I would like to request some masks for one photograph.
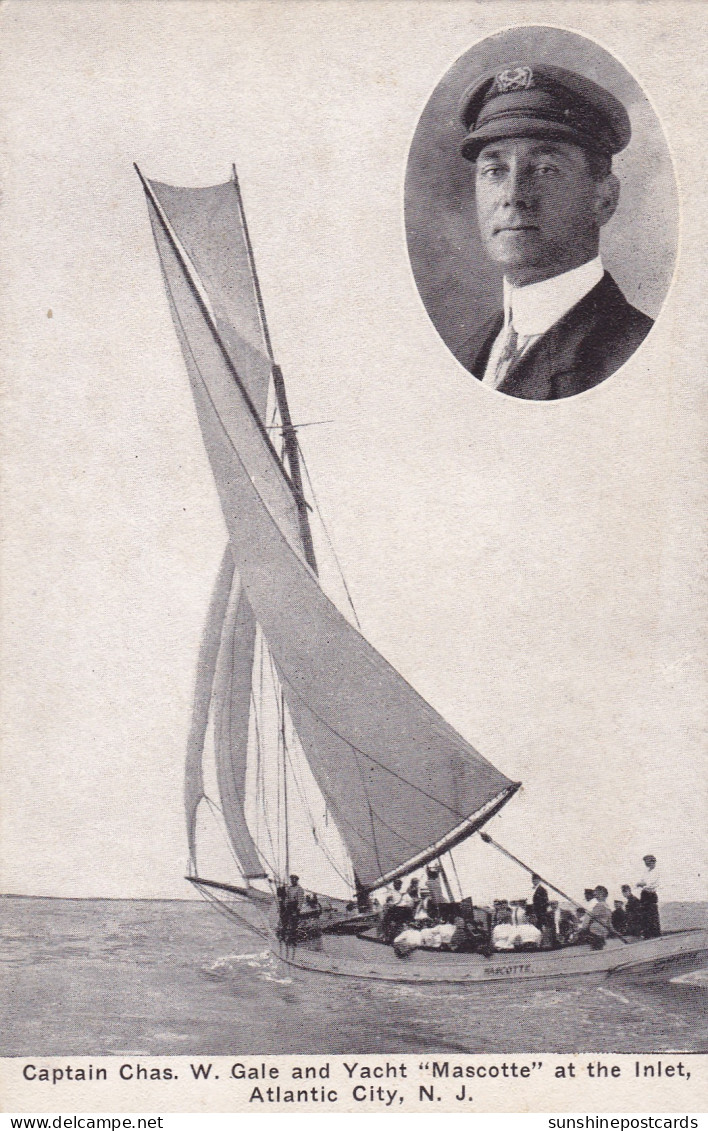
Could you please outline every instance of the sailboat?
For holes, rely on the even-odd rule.
[[[520,789],[468,742],[367,642],[345,602],[335,603],[320,580],[311,523],[313,503],[305,492],[302,453],[289,408],[283,375],[274,355],[236,168],[227,183],[201,188],[176,187],[146,178],[136,166],[145,194],[164,284],[228,533],[228,541],[215,584],[200,651],[185,774],[185,804],[190,883],[221,912],[249,925],[289,965],[330,975],[394,981],[473,984],[603,978],[619,974],[657,977],[697,968],[708,956],[708,931],[681,931],[637,942],[612,937],[601,951],[582,946],[530,953],[467,953],[420,947],[403,961],[379,936],[374,902],[388,885],[436,862],[454,907],[452,850],[481,830]],[[217,808],[238,872],[238,882],[205,872],[198,850],[199,815],[205,804]],[[278,900],[291,872],[301,872],[303,861],[318,874],[308,877],[312,915],[306,903],[296,937],[284,938]],[[205,783],[205,758],[210,748],[220,801],[217,807]]]

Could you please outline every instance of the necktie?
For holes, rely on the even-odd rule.
[[[494,387],[499,388],[516,358],[518,350],[518,336],[513,324],[511,313],[505,332],[505,337],[500,355],[497,361],[494,378]]]

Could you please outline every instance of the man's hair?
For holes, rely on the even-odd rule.
[[[597,150],[586,148],[584,151],[588,170],[592,178],[598,182],[603,181],[609,176],[612,171],[612,159],[611,155]]]

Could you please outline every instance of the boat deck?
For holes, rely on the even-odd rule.
[[[610,939],[602,951],[593,950],[588,946],[575,946],[553,951],[498,953],[488,957],[476,954],[419,949],[404,959],[398,958],[393,949],[376,939],[363,936],[327,936],[291,948],[276,941],[273,949],[284,962],[294,967],[334,975],[408,983],[476,984],[494,982],[545,982],[563,979],[602,981],[611,976],[650,979],[670,977],[696,968],[708,959],[708,929],[674,932],[656,939],[635,941],[625,944],[619,939]]]

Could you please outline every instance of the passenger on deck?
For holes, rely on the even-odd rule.
[[[402,896],[402,881],[399,877],[393,880],[391,888],[387,890],[385,901],[385,906],[399,906]]]
[[[418,906],[420,900],[419,881],[414,877],[410,881],[408,888],[401,898],[400,903],[401,907],[410,909],[414,913]]]
[[[541,949],[557,949],[559,945],[558,936],[558,901],[551,901],[548,906],[545,925],[542,931]]]
[[[621,889],[625,902],[625,919],[626,921],[624,935],[635,937],[640,937],[642,933],[641,908],[640,900],[633,894],[630,885],[624,884]]]
[[[529,923],[513,924],[511,910],[501,912],[501,918],[492,931],[492,946],[495,951],[534,950],[539,948],[541,940],[541,931],[534,925]]]
[[[642,932],[642,938],[649,939],[661,936],[661,931],[658,907],[658,897],[659,875],[655,856],[648,854],[643,857],[645,868],[644,874],[636,886],[641,890],[640,905]]]
[[[405,924],[412,923],[416,904],[408,892],[402,893],[402,881],[398,878],[393,881],[393,890],[387,899],[383,912],[381,924],[381,935],[386,943],[391,943],[402,930]]]
[[[285,941],[291,943],[295,942],[299,920],[305,899],[305,893],[299,883],[299,877],[291,873],[289,885],[285,888],[281,914],[281,922],[282,936]]]
[[[611,924],[613,928],[618,934],[625,935],[626,933],[627,918],[623,900],[614,900],[614,908],[611,915]]]
[[[439,917],[441,905],[445,902],[439,869],[432,865],[427,868],[426,882],[429,894],[427,902],[427,911],[430,918],[434,920]]]
[[[319,917],[322,910],[317,894],[313,893],[306,896],[305,899],[305,910],[301,913],[312,917]]]
[[[549,904],[549,898],[547,889],[542,885],[541,878],[536,874],[532,874],[532,908],[535,924],[542,932],[546,922]]]
[[[608,891],[603,885],[598,885],[594,890],[595,901],[580,923],[577,940],[580,943],[587,943],[595,950],[603,949],[611,927],[611,913],[606,901],[608,896]]]
[[[567,907],[562,907],[559,912],[558,935],[558,940],[561,946],[565,946],[570,943],[575,933],[577,925],[576,915],[574,909]]]
[[[412,951],[422,946],[421,931],[417,930],[412,927],[408,927],[394,938],[393,943],[393,947],[396,954],[399,958],[407,957]]]
[[[459,949],[452,945],[455,936],[456,928],[454,924],[437,924],[419,929],[412,927],[408,927],[393,940],[393,947],[398,957],[406,957],[414,950],[422,947],[427,949],[442,950]]]
[[[493,927],[500,923],[513,922],[512,912],[508,900],[494,900],[493,923]],[[507,913],[509,917],[507,920]]]

